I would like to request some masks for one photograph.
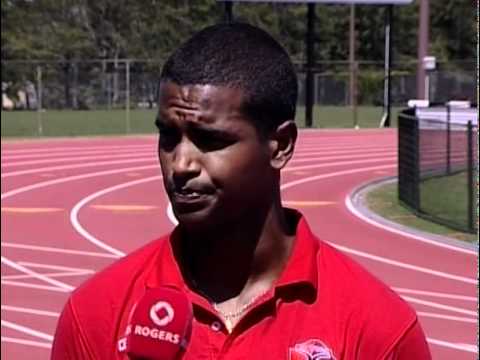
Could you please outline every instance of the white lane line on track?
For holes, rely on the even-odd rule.
[[[87,230],[83,228],[78,219],[78,214],[80,210],[84,205],[98,197],[102,196],[108,193],[112,192],[128,187],[152,181],[160,180],[162,177],[159,175],[155,175],[157,176],[149,177],[120,184],[107,188],[103,189],[88,196],[84,198],[76,204],[72,209],[70,213],[70,220],[75,230],[79,233],[86,239],[91,242],[95,245],[106,250],[115,255],[122,256],[126,255],[122,252],[106,244],[100,240],[91,235]]]
[[[150,165],[146,166],[123,168],[97,172],[78,175],[70,176],[52,180],[37,183],[15,189],[1,194],[1,201],[12,196],[27,192],[32,190],[36,190],[40,188],[55,185],[72,181],[81,180],[94,177],[115,174],[133,171],[153,169],[158,169],[158,165]]]
[[[476,284],[476,280],[430,269],[409,264],[377,256],[342,246],[330,243],[331,245],[340,249],[343,251],[354,254],[358,256],[364,257],[391,265],[415,271],[423,272],[428,274],[469,283]],[[308,182],[327,178],[361,172],[391,168],[397,165],[384,165],[386,166],[381,166],[350,170],[314,176],[290,182],[281,186],[282,190]],[[168,203],[167,210],[167,215],[173,225],[177,225],[178,223],[173,213],[172,208],[170,203]]]
[[[431,344],[442,346],[453,349],[458,350],[474,353],[478,353],[478,348],[476,345],[464,344],[460,344],[448,342],[436,339],[431,338],[427,338],[427,342]]]
[[[18,344],[23,345],[50,349],[52,345],[51,343],[34,341],[30,340],[20,339],[22,338],[7,337],[2,336],[1,338],[1,342]]]
[[[444,320],[448,320],[453,321],[470,323],[477,324],[479,320],[472,318],[462,317],[452,316],[435,313],[419,311],[416,311],[417,315],[421,317],[425,317],[436,318]]]
[[[346,247],[330,243],[333,246],[343,251],[373,260],[395,266],[425,273],[436,276],[473,284],[478,283],[475,279],[454,275],[447,273],[438,271],[431,269],[393,260],[387,258],[374,255]],[[391,168],[397,165],[382,165],[384,166],[379,166],[356,169],[318,175],[301,179],[286,183],[281,186],[282,191],[295,186],[309,182],[339,176],[362,172]],[[175,225],[178,223],[173,213],[170,202],[168,203],[167,210],[167,215],[171,222]]]
[[[423,273],[434,276],[462,282],[472,284],[477,284],[477,280],[475,279],[461,276],[439,271],[424,267],[418,266],[403,262],[394,260],[384,257],[374,255],[347,247],[329,242],[330,245],[338,249],[348,253],[379,262],[384,263],[402,268],[411,270]]]
[[[2,199],[19,193],[40,187],[51,185],[68,181],[120,172],[133,170],[131,167],[130,169],[112,170],[103,172],[86,174],[59,179],[36,184],[11,191],[2,195]],[[286,189],[307,182],[336,176],[350,174],[360,172],[370,171],[395,167],[397,165],[387,165],[365,168],[342,171],[338,172],[310,177],[294,181],[283,185],[281,189]],[[444,273],[437,272],[433,272],[429,269],[425,269],[398,262],[393,262],[390,260],[386,261],[385,259],[378,257],[373,257],[373,259],[379,260],[395,265],[408,268],[414,270],[420,270],[441,276],[444,275],[450,278],[468,282],[475,281],[471,279],[467,279]],[[84,232],[93,242],[97,242],[109,249],[108,251],[119,256],[123,256],[123,253],[105,244],[91,236],[88,232],[84,231]],[[356,251],[344,247],[344,250],[349,251]],[[156,166],[141,167],[144,168],[152,168]],[[368,254],[371,257],[372,259],[372,255]],[[139,168],[133,168],[136,170]]]
[[[3,171],[0,177],[3,178],[52,171],[77,169],[82,168],[109,165],[113,165],[144,162],[158,162],[158,158],[154,156],[148,157],[125,160],[118,160],[98,162],[97,161],[85,163],[69,165],[54,166],[7,172]],[[334,159],[341,159],[364,158],[370,156],[361,154],[359,155],[350,155],[340,156],[322,157],[302,159],[292,159],[291,163],[296,163],[316,161],[322,161]],[[343,165],[345,162],[335,162],[333,163],[326,163],[316,166],[320,167],[339,165]],[[386,158],[377,157],[373,162],[377,162],[381,161],[394,159],[396,157],[384,157]],[[284,171],[290,171],[301,170],[301,167],[294,168],[288,167]],[[372,162],[371,160],[360,160],[359,163],[364,162]],[[382,155],[394,155],[394,153],[386,153]]]
[[[395,168],[398,165],[394,164],[387,164],[389,165],[384,165],[369,167],[346,170],[331,173],[321,174],[313,176],[303,178],[283,184],[281,186],[281,190],[283,191],[289,188],[297,186],[305,183],[324,179],[338,176],[347,175],[363,172],[374,171],[378,170]],[[317,166],[309,166],[311,169]],[[357,163],[356,161],[352,163]]]
[[[48,158],[52,158],[64,156],[68,155],[71,156],[79,155],[84,156],[84,155],[103,154],[112,154],[131,153],[134,151],[148,151],[150,152],[155,149],[150,146],[142,146],[142,148],[138,148],[134,149],[129,148],[110,150],[88,150],[67,152],[51,153],[38,154],[18,155],[11,155],[1,156],[2,161],[7,160],[20,160],[27,159]]]
[[[373,156],[370,154],[359,154],[357,153],[353,155],[352,154],[329,156],[314,157],[298,158],[293,158],[289,163],[290,166],[293,163],[298,164],[296,163],[315,162],[328,160],[341,159],[345,159],[366,158],[370,158]],[[383,156],[387,157],[387,159],[390,159],[397,153],[393,152],[386,152],[379,156],[376,156],[376,159],[383,158],[380,156]]]
[[[317,149],[321,150],[340,149],[370,149],[376,146],[380,149],[389,147],[394,148],[396,147],[396,143],[388,142],[374,143],[374,144],[366,142],[362,143],[356,143],[352,144],[351,142],[328,142],[314,143],[302,142],[301,140],[296,143],[295,150],[304,150]]]
[[[32,329],[32,328],[16,324],[2,319],[1,322],[1,326],[4,327],[8,328],[36,337],[46,340],[52,341],[53,340],[53,336],[49,335],[49,334]]]
[[[2,286],[11,286],[18,287],[35,289],[40,290],[52,291],[66,293],[70,292],[70,290],[67,290],[59,287],[42,285],[28,283],[24,282],[20,282],[8,280],[2,280],[1,283]]]
[[[147,182],[161,179],[161,175],[146,178],[127,182],[110,187],[91,194],[83,199],[75,205],[70,214],[70,220],[75,230],[81,234],[86,239],[96,245],[110,252],[119,256],[123,256],[124,253],[114,248],[91,235],[80,223],[78,219],[78,213],[83,206],[94,199],[98,197],[117,190]],[[340,164],[336,162],[334,163],[329,163],[317,165],[302,166],[302,168],[309,169]],[[342,165],[352,163],[361,163],[364,161],[355,161],[351,162],[340,162]],[[372,169],[385,168],[385,166],[376,167]],[[395,165],[386,165],[390,168]],[[170,216],[174,214],[169,215],[167,210],[167,216]],[[329,177],[328,174],[323,176]],[[367,171],[363,169],[359,171]]]
[[[421,290],[411,289],[396,287],[392,287],[393,290],[397,292],[411,294],[420,295],[424,295],[432,297],[448,298],[449,299],[461,300],[474,302],[478,302],[478,298],[476,297],[454,294],[439,292],[425,291]]]
[[[27,164],[34,164],[40,161],[39,163],[60,160],[62,156],[64,157],[68,155],[72,160],[79,159],[79,156],[84,156],[96,154],[104,156],[100,154],[105,154],[105,156],[113,156],[124,153],[133,154],[131,153],[138,154],[142,152],[146,152],[150,154],[155,150],[155,146],[145,146],[132,149],[134,148],[127,148],[112,150],[107,149],[103,150],[90,150],[66,152],[37,154],[21,155],[1,155],[2,166],[12,164],[24,164],[24,163],[14,161],[27,159]],[[338,145],[329,147],[321,146],[313,146],[307,147],[297,145],[294,157],[299,155],[304,156],[309,154],[314,155],[334,154],[337,153],[356,153],[361,152],[378,154],[378,152],[382,152],[388,150],[396,150],[394,146],[390,144],[383,146],[367,146],[363,145],[355,146],[342,146]],[[15,160],[10,162],[4,163],[5,160]],[[28,160],[30,159],[45,159],[43,160]]]
[[[387,157],[383,158],[369,159],[364,160],[344,161],[325,163],[314,165],[292,166],[287,166],[282,172],[287,172],[305,170],[315,169],[319,168],[335,166],[349,165],[370,163],[387,162],[392,162],[396,160],[396,157]],[[391,167],[396,167],[396,163],[395,165],[388,165]],[[358,170],[356,169],[350,170],[351,171]]]
[[[428,239],[421,236],[417,235],[407,232],[391,227],[387,226],[372,219],[366,216],[359,212],[353,204],[350,193],[345,199],[345,204],[348,210],[354,215],[360,219],[374,226],[386,231],[410,238],[423,242],[427,244],[470,255],[478,256],[478,253],[476,251],[470,250],[452,245],[446,244],[441,242]]]
[[[441,342],[444,343],[444,346],[451,345],[451,343],[445,342]],[[439,341],[435,339],[432,340],[435,341],[438,343]],[[463,350],[463,348],[459,348],[461,350]],[[457,349],[458,347],[459,346],[456,347]],[[455,344],[454,346],[456,346]]]
[[[124,149],[129,148],[127,149],[145,148],[150,145],[141,144],[137,145],[132,144],[130,145],[113,145],[91,146],[69,147],[45,147],[25,149],[9,150],[2,150],[2,154],[8,155],[13,154],[27,154],[32,153],[36,154],[40,152],[45,152],[51,154],[56,152],[60,152],[62,154],[67,153],[70,151],[96,150],[107,150]],[[152,142],[152,146],[156,146],[156,142]]]
[[[363,147],[347,148],[343,148],[321,149],[315,148],[309,149],[305,149],[302,151],[297,151],[300,149],[296,148],[292,159],[299,158],[303,158],[309,156],[318,156],[340,154],[340,155],[349,154],[368,154],[374,156],[383,154],[387,152],[394,152],[398,150],[393,147],[380,147],[382,148],[371,146],[373,147]]]
[[[49,252],[66,254],[73,255],[87,256],[96,257],[113,258],[115,259],[119,257],[111,254],[105,253],[91,252],[87,251],[73,250],[62,249],[50,247],[38,246],[33,245],[21,244],[6,242],[2,242],[1,245],[3,247],[19,249],[31,251]]]
[[[407,237],[422,241],[431,245],[471,255],[477,255],[477,252],[451,245],[445,244],[421,237],[385,226],[367,218],[361,214],[354,208],[348,195],[345,200],[345,203],[349,211],[363,220],[382,229]],[[368,171],[369,169],[376,170],[384,168],[393,168],[397,166],[396,164],[390,165],[369,168],[364,168],[348,170],[339,172],[313,176],[304,178],[282,185],[282,190],[291,187],[301,184],[322,179],[326,177],[329,177],[341,175],[345,175],[361,171]]]
[[[18,261],[17,264],[37,268],[41,268],[55,270],[61,270],[73,272],[93,272],[93,270],[84,268],[69,267],[57,265],[48,264],[32,262],[22,261]]]
[[[52,148],[43,147],[26,149],[6,150],[2,150],[2,155],[8,156],[26,154],[45,156],[38,153],[48,153],[45,155],[55,155],[59,152],[59,155],[73,153],[81,153],[87,151],[118,151],[116,150],[123,151],[127,148],[129,151],[142,149],[146,150],[154,148],[158,145],[156,141],[152,141],[150,144],[112,145],[97,146],[63,147],[50,147]],[[343,149],[353,149],[372,148],[374,145],[354,145],[350,142],[338,142],[338,140],[327,141],[320,144],[314,141],[312,142],[302,142],[301,137],[299,143],[296,147],[296,150],[311,149],[327,150],[340,148]],[[385,142],[380,146],[389,147],[395,147],[395,143]]]
[[[56,312],[54,312],[43,310],[29,308],[13,306],[5,305],[1,305],[1,310],[13,312],[25,313],[30,314],[44,316],[53,317],[57,318],[60,314]]]
[[[107,159],[113,159],[130,158],[140,156],[144,156],[153,157],[151,151],[146,152],[139,152],[141,153],[130,152],[126,154],[114,155],[105,155],[87,156],[73,157],[55,158],[51,158],[39,160],[16,162],[2,163],[1,167],[3,168],[21,166],[30,165],[28,166],[35,165],[52,163],[71,162],[88,160]]]
[[[473,284],[477,284],[477,280],[468,278],[434,270],[405,263],[374,255],[331,243],[329,244],[340,249],[343,251],[373,260],[404,268],[450,279]],[[325,174],[318,175],[304,178],[286,183],[281,186],[282,191],[295,186],[306,183],[325,179],[337,176],[348,175],[355,173],[385,169],[396,167],[396,163],[392,165],[387,165],[347,170]]]
[[[42,273],[42,275],[51,278],[67,277],[76,276],[90,275],[94,273],[94,271],[89,270],[91,271],[80,271],[58,272],[54,272]],[[6,280],[12,280],[31,279],[34,277],[30,275],[2,275],[1,278],[2,283]]]
[[[8,266],[9,266],[17,270],[26,274],[30,275],[35,278],[42,281],[65,290],[70,291],[74,289],[74,287],[62,282],[52,279],[47,276],[45,276],[25,267],[14,262],[2,256],[1,258],[1,262]]]
[[[67,170],[83,168],[88,167],[92,167],[110,165],[114,165],[132,163],[153,162],[158,163],[158,160],[155,156],[150,158],[138,158],[127,160],[106,161],[100,162],[93,162],[78,164],[47,167],[16,171],[6,172],[2,172],[1,178],[5,178],[15,176],[45,172],[61,170]]]
[[[427,301],[420,299],[408,296],[400,295],[402,298],[409,302],[427,306],[432,307],[438,309],[447,310],[453,312],[469,315],[476,317],[478,316],[478,312],[456,307],[442,304],[430,301]]]

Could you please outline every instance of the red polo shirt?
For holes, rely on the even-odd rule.
[[[314,237],[303,217],[297,225],[296,239],[292,254],[284,271],[271,291],[259,298],[229,335],[212,305],[204,298],[190,290],[183,279],[172,250],[173,236],[168,236],[153,242],[118,261],[93,277],[72,293],[60,317],[53,345],[52,359],[127,359],[117,349],[117,342],[124,335],[130,310],[143,294],[146,287],[175,286],[186,293],[193,305],[194,317],[191,341],[183,359],[262,359],[337,359],[395,359],[422,360],[431,358],[423,333],[413,309],[390,289],[345,255]]]

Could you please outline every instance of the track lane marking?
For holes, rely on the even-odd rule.
[[[16,270],[24,273],[30,275],[38,280],[45,282],[49,284],[65,290],[70,291],[74,289],[74,287],[65,283],[61,282],[38,273],[30,269],[16,263],[10,260],[3,256],[1,256],[1,262],[8,266],[12,267]]]
[[[148,146],[156,146],[156,142],[152,142],[151,145],[146,145],[142,144],[136,145],[137,144],[115,145],[87,146],[82,146],[74,147],[76,146],[68,147],[47,147],[49,146],[35,148],[23,149],[18,149],[2,150],[2,154],[8,155],[17,154],[28,154],[32,153],[36,154],[40,152],[46,152],[50,154],[58,152],[61,154],[71,151],[84,150],[108,150],[123,149],[127,148],[130,149],[145,148]]]
[[[478,312],[474,311],[472,311],[462,308],[446,305],[440,303],[429,301],[424,300],[408,296],[402,295],[400,295],[402,298],[409,302],[427,306],[432,307],[438,309],[447,310],[453,312],[469,315],[476,317],[478,316]]]
[[[462,322],[477,324],[478,320],[473,318],[461,317],[447,315],[435,313],[420,311],[416,311],[417,315],[421,317],[425,317],[436,318],[444,320],[448,320]]]
[[[11,286],[27,288],[35,289],[40,290],[52,291],[57,292],[68,293],[71,291],[65,289],[53,286],[41,285],[23,282],[20,282],[8,280],[2,280],[1,283],[2,286]]]
[[[43,276],[47,276],[50,278],[69,277],[73,276],[77,276],[90,275],[94,273],[94,271],[71,271],[67,272],[52,272],[42,273]],[[2,275],[1,278],[2,282],[6,280],[13,280],[30,279],[34,278],[33,276],[24,274],[26,275]]]
[[[51,349],[52,343],[34,341],[30,340],[27,340],[19,338],[3,336],[1,338],[1,342],[12,343],[23,345],[38,347],[43,348]]]
[[[95,199],[108,193],[112,192],[131,186],[141,184],[152,181],[156,181],[161,180],[162,176],[160,174],[155,176],[135,180],[124,183],[118,184],[114,186],[106,188],[91,194],[85,197],[81,200],[75,204],[70,213],[70,221],[74,229],[86,239],[95,245],[111,253],[120,257],[124,256],[126,254],[121,251],[113,247],[98,239],[89,233],[80,223],[78,217],[79,212],[82,207],[89,202]]]
[[[286,206],[299,207],[316,207],[330,205],[336,204],[336,202],[332,201],[300,201],[290,200],[288,201],[282,201],[282,204]]]
[[[78,213],[83,206],[94,199],[114,191],[147,182],[161,179],[161,175],[150,177],[123,183],[110,187],[101,190],[91,194],[75,204],[70,213],[70,221],[75,230],[81,234],[85,239],[102,248],[113,254],[117,255],[120,257],[125,255],[124,253],[108,245],[91,234],[81,225],[78,219]],[[334,165],[340,163],[337,162],[333,163],[328,163],[317,165],[302,166],[302,168],[310,169]],[[362,163],[365,161],[356,161],[352,162],[339,162],[343,165],[353,163]],[[390,168],[395,165],[383,165],[379,168]],[[169,204],[170,208],[167,212],[167,216],[169,216],[168,211],[172,211],[170,202]],[[388,161],[385,159],[380,160],[375,160],[375,162]],[[354,172],[367,171],[362,169],[358,170]],[[327,173],[324,177],[330,177]],[[345,172],[341,172],[338,174],[342,174]],[[367,162],[372,162],[368,160]],[[378,167],[373,168],[377,169]]]
[[[37,183],[22,187],[2,193],[0,199],[3,200],[10,197],[23,193],[41,188],[68,182],[101,176],[122,173],[132,171],[158,169],[158,164],[156,165],[123,168],[96,172],[78,175],[70,176],[52,180]]]
[[[43,332],[36,330],[32,329],[32,328],[7,321],[2,319],[1,322],[1,326],[12,329],[17,331],[22,332],[31,336],[40,338],[40,339],[52,341],[53,340],[53,336]]]
[[[478,298],[476,297],[460,295],[440,292],[425,291],[421,290],[411,289],[396,287],[392,287],[393,290],[397,292],[412,294],[420,295],[424,295],[434,297],[438,297],[451,299],[469,301],[474,302],[478,302]]]
[[[33,262],[23,261],[18,261],[17,264],[30,267],[47,269],[56,270],[61,270],[73,272],[93,272],[93,270],[91,269],[81,268],[71,267],[56,265]]]
[[[470,284],[477,284],[477,280],[475,279],[457,275],[435,270],[428,268],[410,264],[384,257],[377,256],[372,254],[357,250],[344,246],[328,242],[332,246],[338,249],[348,253],[372,260],[390,265],[423,273],[430,275],[458,281]]]
[[[478,252],[459,247],[428,239],[421,236],[417,235],[404,231],[391,227],[387,226],[368,217],[359,212],[353,204],[352,195],[350,195],[357,190],[353,190],[345,199],[345,204],[347,208],[353,215],[367,223],[373,226],[389,232],[416,240],[427,244],[446,249],[470,255],[478,256]]]
[[[142,212],[147,211],[154,210],[158,208],[157,206],[149,205],[124,205],[116,204],[118,205],[113,204],[109,205],[105,204],[104,205],[100,204],[98,205],[91,205],[90,207],[97,210],[104,210],[114,212]]]
[[[1,212],[3,213],[14,214],[41,214],[57,212],[63,211],[65,209],[59,208],[53,208],[45,207],[47,208],[37,207],[1,207]]]
[[[476,345],[464,344],[453,343],[445,341],[427,337],[427,342],[431,344],[442,346],[453,349],[458,350],[474,353],[478,353],[478,348]]]
[[[332,246],[345,252],[349,253],[375,261],[384,263],[406,269],[420,272],[435,276],[449,279],[471,284],[477,284],[477,280],[473,279],[444,272],[439,271],[424,267],[414,265],[398,261],[364,252],[347,247],[328,242]],[[396,163],[392,165],[385,165],[347,170],[325,174],[321,174],[297,180],[286,183],[281,186],[281,190],[283,191],[289,188],[313,181],[322,180],[328,178],[356,173],[371,171],[374,171],[396,167]],[[174,225],[178,225],[178,222],[174,216],[171,203],[167,204],[167,216]]]
[[[50,247],[31,245],[14,243],[6,242],[2,242],[1,245],[3,247],[19,249],[32,251],[49,252],[66,254],[75,255],[87,256],[109,258],[113,258],[115,259],[119,257],[111,254],[85,251],[77,250],[70,250]]]
[[[15,306],[5,305],[1,305],[1,310],[7,311],[24,313],[43,316],[53,317],[57,318],[60,314],[60,313],[43,310],[28,308]]]
[[[127,160],[106,161],[100,162],[93,162],[77,164],[38,168],[25,170],[6,172],[2,171],[1,178],[5,178],[10,177],[46,172],[62,170],[67,170],[78,169],[88,167],[93,167],[109,165],[127,164],[132,163],[153,162],[153,161],[157,162],[159,160],[155,157],[150,157],[146,158],[138,158]]]
[[[291,166],[287,166],[281,173],[288,172],[306,170],[335,166],[349,165],[358,164],[372,163],[385,162],[391,162],[397,159],[395,157],[383,157],[385,158],[369,159],[349,161],[344,161],[325,163],[314,165]],[[390,165],[390,167],[396,167],[396,165]],[[355,171],[353,170],[347,170],[350,171]],[[336,173],[331,173],[334,174]]]
[[[375,154],[377,158],[379,154],[375,151],[372,150],[371,152],[363,152],[359,153],[358,151],[346,152],[342,152],[342,154],[338,155],[340,151],[324,152],[316,152],[300,154],[304,156],[294,155],[289,163],[289,164],[298,162],[319,161],[337,159],[363,158],[367,157],[371,158]],[[386,156],[394,156],[398,153],[395,151],[387,151],[382,153],[379,155]],[[312,155],[321,155],[317,157],[312,157]],[[333,156],[324,156],[331,154]]]
[[[134,153],[133,154],[130,152],[126,154],[114,155],[85,156],[74,157],[56,158],[52,158],[40,160],[25,161],[19,162],[14,162],[4,163],[0,166],[3,168],[21,166],[30,165],[28,166],[34,165],[54,163],[71,162],[79,161],[80,162],[86,160],[109,159],[134,158],[138,156],[142,156],[153,157],[151,151],[148,152]]]
[[[70,151],[54,153],[35,154],[19,155],[9,155],[1,156],[2,160],[16,160],[46,158],[53,158],[65,156],[71,156],[75,157],[77,155],[84,156],[88,155],[101,154],[116,154],[131,153],[134,151],[143,151],[147,152],[152,150],[152,147],[147,146],[143,146],[134,149],[128,148],[119,149],[111,150],[107,149],[101,150],[92,150],[74,151]],[[16,161],[12,161],[13,164]]]

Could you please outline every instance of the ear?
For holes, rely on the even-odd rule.
[[[286,165],[293,155],[295,145],[297,137],[297,128],[295,122],[292,120],[288,120],[279,125],[275,130],[270,133],[269,138],[269,144],[271,156],[271,165],[274,169],[281,170]]]

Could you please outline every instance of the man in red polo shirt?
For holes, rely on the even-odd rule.
[[[285,50],[263,30],[244,24],[223,24],[209,27],[199,32],[174,52],[162,69],[159,96],[159,110],[156,122],[159,132],[159,155],[165,187],[179,223],[173,233],[153,242],[120,260],[85,283],[74,292],[66,304],[59,321],[52,352],[52,359],[125,359],[126,355],[117,350],[117,341],[124,336],[131,310],[148,287],[173,286],[184,292],[193,306],[194,317],[191,340],[182,359],[410,359],[430,359],[428,347],[414,311],[392,291],[350,259],[315,237],[300,213],[282,207],[280,193],[280,172],[292,156],[297,135],[294,119],[297,96],[297,81],[295,71]]]

